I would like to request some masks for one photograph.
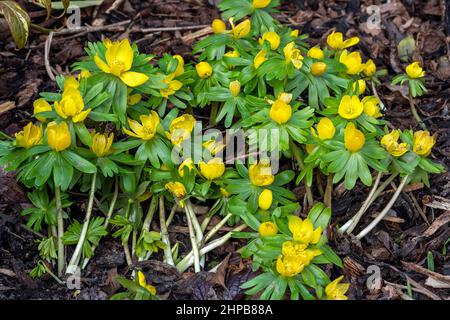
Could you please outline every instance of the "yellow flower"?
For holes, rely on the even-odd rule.
[[[86,79],[92,76],[91,72],[88,70],[81,70],[81,71],[78,75],[78,80],[80,80],[84,78]]]
[[[241,89],[241,85],[239,81],[237,80],[233,81],[232,81],[229,86],[230,91],[234,97],[237,97],[239,94]]]
[[[33,102],[33,108],[34,108],[33,112],[37,120],[44,122],[46,121],[46,118],[42,116],[37,116],[38,113],[52,111],[52,108],[50,104],[45,100],[41,98],[39,98]]]
[[[214,33],[216,34],[221,33],[226,30],[226,27],[225,22],[220,19],[214,19],[212,23],[212,28]]]
[[[356,127],[352,122],[349,122],[346,127],[344,131],[344,140],[345,146],[348,150],[352,152],[356,152],[358,151],[364,146],[365,142],[365,137],[363,133],[359,130]]]
[[[327,64],[323,62],[315,62],[311,65],[311,69],[310,70],[312,75],[316,76],[316,77],[320,76],[326,72],[327,70]]]
[[[270,4],[271,0],[253,0],[253,6],[255,9],[259,9],[264,8],[268,6]]]
[[[261,160],[261,161],[254,164],[249,167],[249,178],[252,184],[256,186],[267,186],[272,184],[275,178],[273,174],[272,173],[270,163],[267,161]]]
[[[160,94],[162,97],[167,99],[169,96],[174,94],[183,87],[183,83],[177,80],[174,80],[175,74],[173,73],[169,75],[163,80],[163,83],[167,84],[169,88],[164,89],[160,89]]]
[[[424,77],[425,73],[425,72],[419,64],[419,62],[414,62],[412,63],[406,67],[406,72],[409,77],[413,79],[420,78]]]
[[[194,168],[194,163],[192,159],[193,158],[187,158],[181,163],[178,169],[178,172],[181,177],[185,176],[184,175],[184,169],[185,167],[189,169],[188,170],[189,172],[193,170]]]
[[[97,156],[99,158],[103,157],[107,155],[111,152],[111,148],[114,138],[114,133],[107,134],[107,133],[103,134],[94,132],[92,135],[92,144],[90,148],[92,152],[94,152]]]
[[[134,58],[134,53],[128,39],[112,42],[108,38],[104,42],[106,49],[105,57],[106,62],[101,59],[98,54],[94,57],[94,61],[99,69],[106,73],[115,75],[121,79],[128,87],[136,87],[142,85],[148,80],[148,76],[142,73],[131,71]]]
[[[247,19],[235,26],[234,23],[233,18],[229,18],[231,19],[229,20],[232,28],[232,34],[234,38],[239,39],[246,36],[250,33],[251,27],[251,23],[249,19]]]
[[[364,108],[363,104],[358,97],[359,96],[354,95],[352,96],[347,95],[343,96],[340,102],[338,109],[338,114],[343,118],[349,120],[354,119],[360,116],[364,110]]]
[[[263,34],[259,41],[259,42],[262,46],[266,40],[267,41],[270,43],[271,50],[275,50],[279,47],[280,43],[280,36],[275,32],[271,31]]]
[[[202,61],[204,62],[201,62],[196,65],[196,69],[197,73],[200,78],[205,79],[211,76],[213,71],[211,66],[208,62]]]
[[[277,99],[272,105],[270,109],[269,115],[272,120],[279,124],[283,124],[289,121],[292,115],[292,107],[284,101],[281,99]]]
[[[182,56],[178,55],[175,55],[172,57],[178,61],[177,67],[174,73],[173,74],[174,78],[175,78],[183,74],[184,72],[184,60]]]
[[[255,57],[253,61],[254,68],[257,69],[266,61],[267,61],[267,58],[265,57],[267,53],[265,50],[260,50],[256,56]]]
[[[383,136],[380,142],[383,147],[392,155],[396,157],[400,157],[401,156],[408,151],[409,147],[410,146],[406,143],[398,143],[399,137],[400,134],[398,130],[393,130],[392,132]]]
[[[53,150],[58,151],[62,151],[68,148],[71,144],[71,135],[68,126],[66,122],[61,122],[60,124],[56,124],[56,122],[50,122],[47,127],[47,143]]]
[[[36,145],[42,144],[43,132],[42,126],[37,126],[30,122],[23,128],[23,130],[18,133],[15,134],[16,141],[16,145],[23,148],[28,149]]]
[[[282,101],[286,103],[286,104],[290,104],[290,103],[292,100],[292,94],[290,93],[281,92],[278,96],[277,99]]]
[[[300,262],[299,261],[296,256],[285,256],[283,257],[280,255],[277,260],[276,264],[276,268],[279,274],[285,277],[292,277],[302,272],[305,266]]]
[[[273,195],[272,191],[268,189],[264,189],[260,194],[258,198],[258,202],[259,208],[261,208],[263,210],[267,210],[271,207],[273,200]]]
[[[140,123],[137,121],[132,119],[128,119],[128,123],[131,130],[123,128],[124,133],[130,136],[142,139],[143,140],[151,140],[155,136],[160,119],[158,115],[155,111],[151,111],[149,115],[140,115]]]
[[[324,53],[320,48],[316,46],[309,49],[307,53],[307,56],[315,59],[319,59],[319,60],[324,58]]]
[[[276,235],[278,233],[278,229],[276,225],[272,222],[268,221],[260,224],[258,231],[261,236],[264,237]]]
[[[174,119],[171,123],[169,127],[169,132],[166,132],[166,135],[171,141],[174,145],[179,145],[184,141],[190,138],[190,137],[195,125],[195,118],[189,114],[185,114],[181,116]]]
[[[436,140],[435,136],[431,136],[429,132],[430,131],[426,131],[420,130],[421,131],[414,132],[413,147],[413,151],[417,154],[426,157],[430,154],[433,147],[436,142]]]
[[[327,38],[327,42],[330,47],[335,50],[341,50],[355,45],[359,42],[359,38],[357,37],[353,37],[348,39],[344,41],[343,38],[343,34],[340,32],[335,32],[333,31]]]
[[[175,197],[179,199],[185,197],[187,192],[185,187],[181,182],[175,181],[177,182],[169,182],[165,185],[165,189],[172,193]]]
[[[156,295],[156,289],[154,286],[147,284],[145,276],[143,272],[139,271],[138,272],[138,281],[140,286],[148,290],[152,295]]]
[[[222,159],[217,157],[210,160],[206,163],[202,161],[202,162],[199,163],[200,172],[205,179],[209,180],[214,180],[219,178],[224,174],[225,170],[225,164],[224,164]]]
[[[71,76],[67,76],[64,81],[64,86],[63,91],[64,91],[70,88],[78,89],[79,87],[79,83],[75,77]]]
[[[288,219],[288,226],[293,235],[294,240],[301,243],[306,245],[318,243],[322,235],[322,231],[321,227],[314,229],[312,222],[308,219],[302,220],[301,218],[291,215]]]
[[[290,34],[291,37],[298,38],[299,34],[299,30],[297,28],[296,30],[292,30]]]
[[[340,284],[341,280],[342,282],[343,276],[341,276],[336,279],[327,285],[325,289],[325,293],[328,300],[345,300],[349,299],[345,295],[345,294],[348,290],[350,286],[351,285],[347,283],[345,284]]]
[[[55,101],[54,106],[56,111],[58,115],[65,119],[70,117],[74,123],[82,122],[87,117],[91,110],[91,109],[84,110],[84,103],[80,93],[78,89],[73,86],[68,86],[63,92],[61,101]]]
[[[351,52],[349,55],[346,49],[341,54],[339,58],[339,61],[346,66],[347,70],[347,74],[353,75],[358,73],[364,70],[365,66],[362,62],[362,60],[361,56],[359,52]]]
[[[215,155],[221,151],[225,148],[225,144],[222,142],[221,142],[214,140],[208,140],[201,145],[211,153],[211,155]]]
[[[374,118],[378,118],[382,116],[383,116],[380,110],[380,102],[378,98],[374,96],[367,96],[362,99],[362,103],[364,107],[364,112],[368,115]]]
[[[287,241],[282,244],[282,254],[285,256],[295,256],[299,262],[305,266],[309,265],[312,260],[317,256],[321,255],[322,251],[319,249],[307,249],[308,245],[306,244],[294,241]]]
[[[295,43],[296,42],[291,42],[285,46],[283,50],[286,61],[292,63],[296,69],[300,69],[301,68],[303,64],[302,60],[304,59],[299,49],[295,48],[294,49]]]
[[[236,50],[232,50],[234,51],[229,51],[224,54],[225,57],[238,58],[240,57],[240,53]]]
[[[357,83],[358,85],[358,95],[363,95],[366,89],[366,84],[365,80],[361,79],[360,79],[356,81],[355,81],[352,86],[352,91],[356,93],[357,87]]]
[[[319,139],[322,140],[328,140],[333,138],[336,130],[334,125],[332,121],[328,118],[322,118],[317,125],[317,130]]]
[[[364,75],[371,77],[375,75],[376,71],[376,66],[372,59],[370,59],[365,63],[365,67],[363,71]]]

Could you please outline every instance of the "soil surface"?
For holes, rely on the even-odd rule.
[[[284,1],[277,19],[309,35],[310,44],[324,43],[328,33],[334,28],[348,36],[360,36],[359,47],[365,59],[372,58],[379,69],[386,69],[386,75],[377,89],[378,93],[385,105],[385,117],[393,127],[419,129],[410,112],[408,101],[402,88],[389,84],[393,75],[401,72],[407,64],[399,59],[397,44],[410,34],[417,42],[411,58],[421,62],[427,72],[426,81],[427,93],[416,101],[419,112],[429,130],[437,134],[438,140],[430,158],[449,168],[450,140],[449,103],[450,95],[450,22],[445,19],[448,1],[433,0],[421,1],[331,1]],[[430,177],[431,188],[418,184],[408,186],[391,210],[388,218],[360,242],[348,237],[341,237],[329,230],[330,242],[344,261],[344,273],[351,284],[350,299],[409,299],[408,286],[414,299],[450,299],[450,263],[447,253],[450,249],[450,174],[446,173]],[[163,0],[145,1],[131,0],[119,1],[105,0],[101,6],[81,9],[82,26],[98,26],[99,31],[88,30],[53,36],[49,58],[49,67],[54,74],[69,73],[71,64],[83,56],[86,43],[108,37],[112,39],[127,37],[137,42],[140,50],[160,56],[165,52],[183,55],[186,60],[195,60],[191,53],[193,42],[199,39],[191,36],[220,15],[212,0]],[[30,279],[29,273],[39,259],[36,241],[40,237],[26,228],[20,212],[29,205],[24,188],[16,183],[14,176],[0,171],[0,299],[107,299],[119,289],[115,275],[130,275],[119,241],[111,238],[103,239],[94,258],[83,275],[81,290],[70,290],[60,285],[48,274],[37,280]],[[33,31],[25,48],[17,51],[4,22],[0,19],[0,130],[12,136],[31,119],[33,100],[37,98],[39,92],[56,90],[56,84],[50,80],[45,64],[44,47],[47,36]],[[233,241],[209,255],[209,265],[226,260],[216,273],[203,272],[196,274],[189,272],[182,274],[158,261],[163,259],[157,256],[140,264],[161,295],[170,299],[240,299],[244,297],[239,285],[254,276],[248,261],[243,261],[235,251],[244,243]],[[368,193],[367,187],[360,185],[350,192],[339,186],[335,188],[333,196],[333,224],[338,225],[349,219],[358,209]],[[65,25],[65,20],[55,17],[45,21],[45,10],[26,3],[33,21],[47,28],[58,29]],[[190,246],[184,222],[175,220],[169,231],[172,238],[181,242],[181,250]],[[387,202],[394,191],[392,186],[372,206],[361,223],[365,226]],[[383,281],[380,288],[369,287],[378,271]],[[84,206],[85,198],[73,194],[74,206]],[[159,31],[154,28],[178,27],[175,31]],[[300,187],[295,189],[300,199],[305,191]],[[434,274],[427,267],[431,259],[434,263]],[[380,21],[372,15],[380,12]],[[380,28],[372,28],[374,22]],[[328,273],[339,273],[330,269]]]

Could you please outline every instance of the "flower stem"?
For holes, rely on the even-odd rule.
[[[150,230],[150,226],[157,208],[159,196],[153,196],[148,209],[146,217],[143,223],[142,230],[148,231]]]
[[[82,248],[87,235],[90,220],[92,213],[95,192],[96,186],[96,179],[97,175],[95,172],[92,177],[91,183],[91,187],[89,195],[88,205],[84,221],[78,242],[74,252],[71,258],[68,266],[66,272],[72,274],[75,272],[81,257],[82,253]]]
[[[211,220],[214,215],[209,212],[205,218],[202,222],[201,224],[201,228],[202,232],[204,232],[208,226]],[[215,208],[221,200],[221,198],[219,198],[214,204],[211,208]]]
[[[409,175],[406,175],[402,180],[396,191],[393,196],[389,202],[379,215],[365,228],[355,237],[360,240],[361,239],[369,233],[384,217],[392,207],[395,202],[401,193],[403,189],[407,183],[409,179]]]
[[[201,227],[196,216],[194,211],[192,207],[192,204],[189,199],[187,200],[186,201],[186,205],[185,210],[187,215],[189,215],[193,226],[193,229],[195,232],[197,243],[199,243],[202,241],[203,237],[203,232]]]
[[[409,102],[411,111],[412,114],[417,123],[421,126],[422,129],[426,130],[426,127],[424,123],[418,113],[414,103],[414,100],[411,94],[411,89],[408,97]]]
[[[333,175],[330,173],[327,177],[327,182],[325,191],[324,196],[324,203],[327,207],[331,208],[332,204],[332,200],[333,182]]]
[[[58,232],[57,237],[58,255],[57,259],[58,261],[57,265],[58,273],[58,277],[62,276],[65,263],[65,257],[64,250],[65,250],[62,238],[64,233],[64,224],[62,208],[60,189],[59,187],[55,187],[56,212],[57,218],[57,230]]]
[[[159,212],[160,224],[161,240],[165,245],[164,251],[165,261],[168,264],[173,266],[175,265],[173,259],[171,251],[169,236],[166,222],[165,213],[164,198],[162,195],[159,199]]]
[[[233,216],[231,215],[233,214],[229,213],[216,225],[207,233],[204,239],[204,242],[206,242],[214,235],[219,231],[221,227],[225,225],[225,223]]]
[[[216,102],[212,102],[211,113],[210,111],[209,126],[211,127],[215,125],[216,124],[216,120],[218,109],[218,103]]]
[[[204,255],[207,253],[224,244],[231,238],[233,232],[238,232],[243,230],[248,226],[246,225],[242,225],[237,227],[220,238],[217,239],[209,243],[203,247],[200,251],[200,255]],[[192,251],[184,257],[183,260],[178,263],[176,267],[177,267],[178,271],[181,273],[187,270],[194,262],[193,256],[193,252]]]
[[[179,204],[175,204],[172,208],[170,213],[166,221],[167,227],[169,227],[172,222],[176,212],[179,206],[177,205]]]
[[[194,269],[195,273],[200,272],[200,255],[196,237],[195,232],[193,226],[192,218],[188,208],[186,206],[186,213],[189,231],[192,249],[194,260]]]
[[[378,172],[374,185],[372,187],[368,196],[357,213],[345,224],[338,230],[338,233],[343,234],[345,231],[348,235],[349,234],[354,230],[361,218],[372,202],[372,199],[376,191],[378,186],[381,179],[382,173]]]
[[[302,159],[300,153],[299,149],[295,143],[291,140],[290,143],[294,156],[297,162],[298,167],[302,170],[304,169],[304,164]],[[306,194],[309,206],[312,207],[314,203],[314,200],[312,192],[310,187],[308,186],[306,180],[305,182],[305,186]]]

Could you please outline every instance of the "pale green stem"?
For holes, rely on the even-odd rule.
[[[297,164],[300,170],[303,170],[304,168],[304,164],[300,154],[300,152],[296,144],[291,140],[290,143],[294,156],[297,162]],[[306,181],[305,182],[305,189],[308,202],[308,204],[311,208],[313,206],[314,202],[313,194],[312,193],[311,189],[308,185]]]
[[[167,229],[165,214],[164,198],[162,195],[159,199],[159,210],[160,226],[161,240],[165,245],[164,252],[165,262],[170,265],[175,266],[172,256],[168,230]]]
[[[64,250],[65,250],[62,238],[64,233],[64,225],[62,207],[60,190],[59,187],[55,187],[56,212],[57,218],[57,226],[58,232],[57,236],[58,258],[57,269],[58,267],[58,276],[60,277],[62,276],[65,264],[65,255]]]

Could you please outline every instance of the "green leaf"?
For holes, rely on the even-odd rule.
[[[77,135],[79,137],[83,144],[90,147],[92,144],[92,137],[90,133],[83,122],[79,122],[81,123],[74,123],[74,128]]]
[[[28,14],[14,1],[0,1],[0,14],[3,15],[8,24],[10,30],[15,42],[19,49],[23,48],[26,43],[28,38],[29,32],[30,19]]]
[[[332,263],[342,268],[343,266],[342,261],[338,255],[327,245],[323,245],[320,249],[325,257]]]
[[[64,158],[66,160],[74,167],[78,170],[84,173],[93,173],[97,172],[96,166],[87,160],[83,158],[74,152],[69,150],[64,150],[61,154]]]

